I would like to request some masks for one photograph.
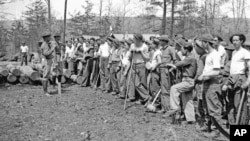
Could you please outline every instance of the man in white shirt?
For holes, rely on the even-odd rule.
[[[108,86],[109,84],[108,82],[109,78],[108,80],[109,74],[108,65],[110,53],[110,47],[107,42],[106,42],[104,37],[102,35],[101,44],[98,51],[98,56],[100,56],[100,72],[101,84],[101,88],[103,92],[108,92],[109,90]]]
[[[23,64],[24,61],[26,66],[27,64],[28,66],[27,58],[29,50],[28,46],[24,43],[26,42],[22,42],[22,44],[20,48],[21,56],[21,67]]]
[[[226,51],[224,46],[222,46],[221,42],[224,40],[220,37],[216,35],[215,34],[214,38],[216,50],[217,50],[221,58],[221,68],[225,68],[224,67],[226,60]]]
[[[243,106],[241,116],[239,122],[240,123],[236,123],[236,117],[239,106],[243,91],[247,92],[246,88],[247,89],[250,83],[250,77],[249,73],[250,67],[250,52],[242,47],[242,46],[246,40],[246,37],[242,34],[235,34],[230,38],[230,42],[234,45],[235,50],[233,51],[232,56],[230,70],[230,75],[227,83],[223,86],[222,90],[224,91],[228,90],[229,107],[228,107],[230,111],[229,110],[228,116],[229,124],[234,124],[247,125],[248,123],[248,118],[247,109],[248,111],[247,105],[247,101],[246,94],[243,102]],[[248,72],[245,71],[248,69]]]
[[[218,51],[216,49],[215,42],[212,35],[208,34],[207,34],[200,36],[200,41],[202,42],[202,46],[208,53],[206,57],[205,64],[205,66],[202,73],[199,77],[198,79],[199,81],[203,81],[203,91],[207,107],[209,118],[211,121],[207,123],[214,123],[214,121],[217,121],[221,126],[222,124],[222,119],[221,113],[222,105],[218,97],[218,94],[221,94],[220,79],[219,74],[221,66],[221,58]],[[217,129],[213,130],[214,131],[204,133],[205,136],[211,138],[220,136],[219,135],[219,133]],[[207,130],[212,125],[210,124],[209,124]],[[215,120],[211,120],[213,119],[215,119]]]

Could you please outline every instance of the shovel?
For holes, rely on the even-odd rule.
[[[156,111],[156,108],[154,104],[159,95],[161,91],[161,89],[160,89],[154,99],[152,103],[147,105],[147,107],[146,107],[149,111],[154,112]]]

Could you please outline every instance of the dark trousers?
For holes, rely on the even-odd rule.
[[[88,59],[85,67],[83,73],[83,79],[82,86],[89,86],[90,84],[90,79],[93,68],[93,59]]]
[[[207,109],[208,113],[208,115],[214,118],[220,124],[222,124],[222,114],[221,116],[222,110],[222,105],[218,95],[222,94],[221,93],[220,78],[212,78],[212,79],[205,81],[203,87],[204,99],[206,102]]]
[[[142,100],[144,101],[148,100],[149,97],[150,99],[149,91],[148,93],[147,86],[147,79],[145,64],[143,63],[139,63],[141,64],[134,64],[132,67],[131,79],[130,88],[129,98],[131,99],[135,99],[135,91],[138,92],[139,95]]]
[[[109,76],[109,71],[107,67],[108,65],[109,58],[107,57],[101,57],[100,60],[100,68],[101,84],[101,89],[104,90],[108,90],[106,91],[110,90],[109,87],[110,87],[109,78],[110,74]]]
[[[228,113],[228,118],[229,122],[231,125],[235,124],[240,102],[242,97],[243,91],[241,88],[242,82],[243,84],[246,80],[247,79],[245,75],[237,75],[233,76],[230,76],[229,79],[230,81],[229,85],[230,89],[228,91],[228,100],[229,100],[227,109]],[[240,120],[239,124],[242,125],[247,125],[248,123],[249,118],[248,115],[247,99],[247,94],[245,94],[244,100],[242,106]]]
[[[160,68],[160,72],[161,86],[161,105],[163,110],[165,111],[169,110],[170,104],[169,105],[170,99],[170,80],[169,76],[170,77],[167,69],[165,68]]]
[[[118,70],[117,70],[119,66],[119,62],[112,62],[110,70],[110,77],[112,89],[113,91],[118,93],[119,91],[119,89],[118,84],[119,86],[118,78],[119,74]]]
[[[21,54],[21,67],[25,61],[25,65],[28,65],[27,58],[27,53],[25,52]]]
[[[99,65],[99,58],[95,58],[94,60],[93,58],[93,71],[92,71],[90,80],[91,86],[96,86],[97,88],[99,77],[100,77],[99,74],[99,68],[100,70]]]
[[[160,76],[159,72],[158,72],[155,70],[149,73],[151,73],[150,76],[151,74],[151,79],[149,81],[149,89],[150,93],[152,96],[156,95],[159,90],[161,89],[160,80]]]

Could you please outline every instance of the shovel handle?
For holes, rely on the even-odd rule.
[[[153,106],[155,102],[159,95],[161,91],[161,89],[160,89],[157,94],[152,103]]]
[[[240,103],[237,114],[236,121],[236,125],[239,125],[241,112],[242,106],[244,101],[245,95],[245,90],[243,90],[243,93],[241,98]]]

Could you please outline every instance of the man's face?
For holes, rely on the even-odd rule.
[[[238,36],[234,36],[232,40],[234,41],[232,41],[235,48],[237,49],[242,45],[242,41],[240,41],[240,37]]]
[[[181,47],[181,52],[183,56],[186,56],[187,54],[187,49],[186,49],[183,47]]]
[[[167,44],[167,42],[162,40],[160,40],[160,45],[162,46],[166,46]]]
[[[141,40],[139,40],[135,38],[133,39],[136,46],[139,46],[141,44]]]
[[[202,42],[202,48],[205,48],[203,49],[208,50],[208,44],[210,43],[203,41]]]
[[[62,38],[58,36],[56,37],[55,38],[56,41],[60,41],[61,39]]]
[[[51,40],[51,36],[48,36],[44,38],[45,43],[46,42],[49,42]]]
[[[214,46],[215,44],[215,47],[218,47],[220,43],[219,39],[216,37],[213,39],[215,42]]]

